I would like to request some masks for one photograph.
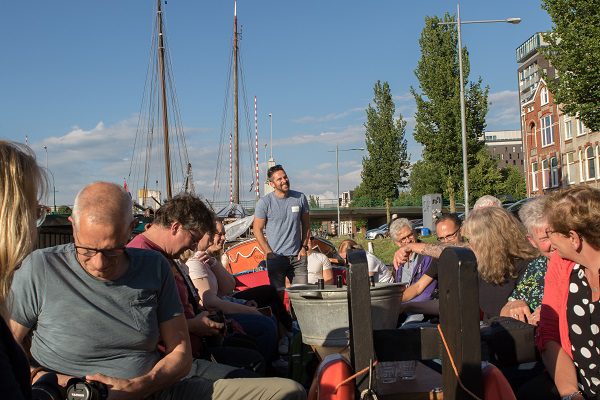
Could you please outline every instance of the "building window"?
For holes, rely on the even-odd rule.
[[[533,162],[532,164],[531,171],[532,187],[532,191],[537,191],[538,189],[537,174],[538,176],[538,164],[537,162]]]
[[[589,146],[590,147],[587,147],[585,151],[586,155],[586,172],[587,180],[591,180],[596,178],[596,164],[594,151],[593,147]]]
[[[579,173],[579,177],[580,177],[579,181],[580,183],[584,181],[585,179],[584,171],[583,171],[585,160],[584,162],[583,154],[581,150],[580,149],[578,153]]]
[[[548,91],[546,87],[545,87],[541,89],[541,104],[542,106],[548,103],[549,101]]]
[[[550,145],[554,143],[553,138],[553,134],[552,115],[548,115],[540,119],[541,124],[542,144],[543,147]]]
[[[509,159],[512,159],[512,153],[509,153]]]
[[[551,183],[551,187],[558,187],[559,183],[559,182],[558,162],[557,157],[552,157],[550,163],[551,167],[550,176]]]
[[[580,136],[585,134],[585,128],[581,120],[579,118],[577,121],[577,127],[578,127],[577,131],[577,135]]]
[[[575,152],[570,152],[566,154],[567,168],[567,183],[572,184],[576,183],[576,171],[575,156]]]
[[[548,159],[544,159],[542,162],[542,188],[546,190],[549,186],[550,176],[549,164]]]
[[[565,122],[565,136],[564,134],[565,140],[572,139],[572,121],[570,120]]]

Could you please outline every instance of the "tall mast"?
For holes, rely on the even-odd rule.
[[[238,42],[237,19],[237,1],[234,0],[234,27],[233,50],[233,58],[234,106],[234,116],[233,151],[234,178],[233,187],[233,202],[237,204],[240,202],[239,195],[239,187],[240,183],[239,170],[239,136],[238,113]]]
[[[162,0],[157,0],[158,33],[158,55],[162,103],[163,134],[164,136],[164,148],[166,183],[167,200],[172,198],[171,181],[170,148],[169,143],[168,114],[165,71],[165,58],[164,60],[165,50],[163,36],[163,24],[161,4]]]

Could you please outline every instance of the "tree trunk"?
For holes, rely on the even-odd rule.
[[[391,210],[390,199],[388,198],[387,197],[385,201],[386,209],[386,219],[388,226],[390,225],[391,221]]]

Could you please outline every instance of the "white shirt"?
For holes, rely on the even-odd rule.
[[[318,282],[318,279],[323,279],[323,270],[329,270],[332,268],[331,263],[328,257],[322,253],[313,251],[309,254],[307,259],[308,267],[308,284],[314,284]]]

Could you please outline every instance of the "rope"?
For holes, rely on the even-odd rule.
[[[448,356],[456,378],[458,382],[460,387],[473,398],[479,400],[483,400],[477,396],[464,386],[460,378],[453,358],[451,353],[440,325],[438,323],[437,327],[445,349]]]
[[[339,388],[353,380],[359,376],[364,374],[368,372],[371,367],[372,366],[368,366],[347,378],[341,382],[337,385],[336,386],[334,390],[335,394]],[[377,365],[379,363],[375,360],[372,365],[373,366]]]

